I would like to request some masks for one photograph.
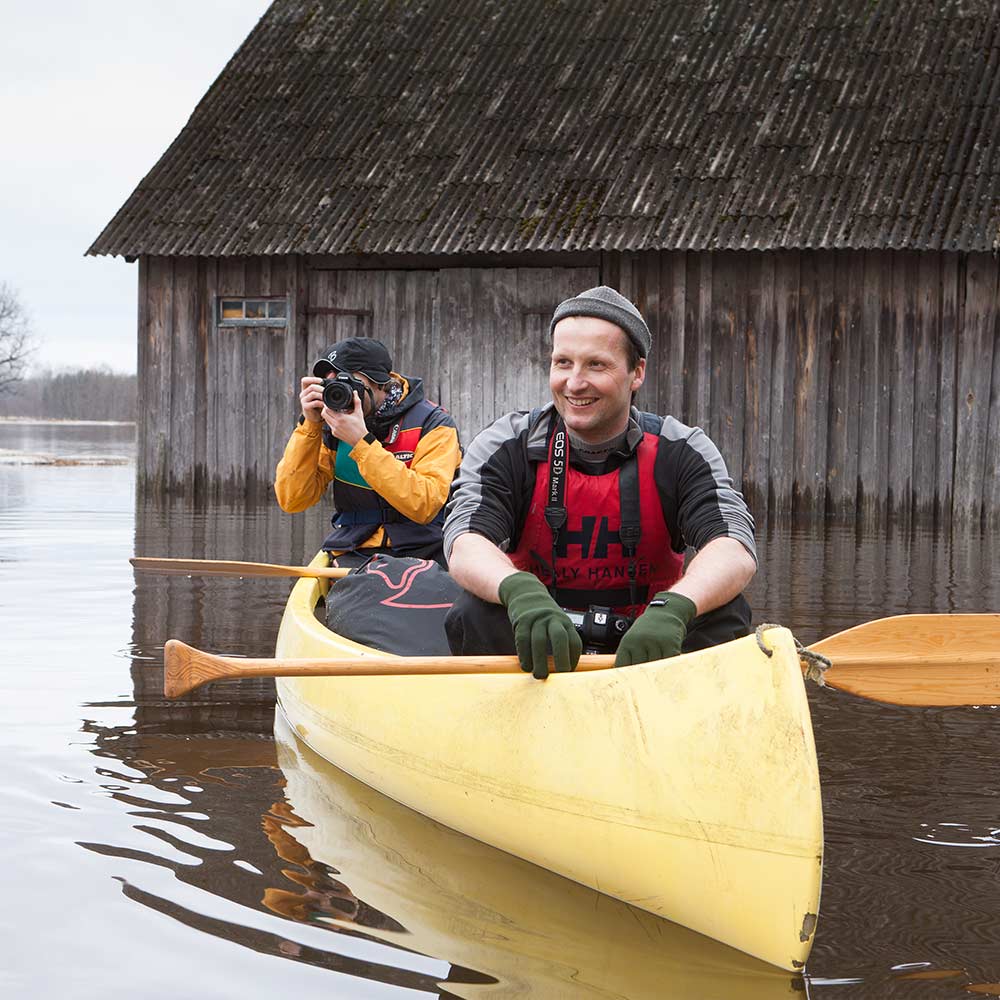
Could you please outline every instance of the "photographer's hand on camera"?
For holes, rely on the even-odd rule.
[[[323,422],[322,412],[324,408],[323,395],[323,379],[312,376],[306,376],[301,379],[301,389],[299,398],[303,416],[307,422],[318,424]]]
[[[363,406],[358,393],[353,393],[354,405],[351,411],[332,410],[324,405],[321,411],[322,418],[336,438],[353,447],[368,433]]]

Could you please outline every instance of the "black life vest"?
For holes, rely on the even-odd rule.
[[[385,545],[403,556],[409,551],[426,552],[428,547],[442,544],[444,516],[444,508],[427,524],[418,523],[404,516],[380,496],[364,479],[350,454],[352,446],[336,439],[333,488],[336,510],[331,519],[333,529],[321,546],[328,551],[348,551],[357,549],[381,527],[385,529]],[[428,400],[422,399],[401,414],[381,442],[382,446],[408,467],[412,462],[426,419],[440,407]]]

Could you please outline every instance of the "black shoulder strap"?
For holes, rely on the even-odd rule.
[[[631,605],[637,605],[637,553],[641,535],[641,514],[637,455],[634,451],[621,467],[619,473],[620,526],[619,532],[623,553],[629,561],[628,574]]]
[[[549,449],[549,483],[544,517],[550,528],[552,539],[552,554],[550,591],[555,599],[557,584],[557,555],[559,535],[567,520],[568,515],[565,505],[565,488],[569,449],[568,437],[564,423],[560,418],[556,423]]]

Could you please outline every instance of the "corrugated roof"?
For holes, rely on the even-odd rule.
[[[995,0],[503,0],[276,0],[195,110],[187,125],[88,251],[93,254],[228,255],[302,253],[441,253],[586,250],[840,248],[992,250],[1000,229],[1000,18]]]

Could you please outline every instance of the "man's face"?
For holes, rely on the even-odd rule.
[[[598,444],[611,439],[626,428],[632,393],[643,384],[645,373],[645,359],[640,359],[635,370],[629,370],[626,334],[618,326],[599,318],[571,315],[555,325],[549,382],[555,406],[570,432],[587,443]]]

